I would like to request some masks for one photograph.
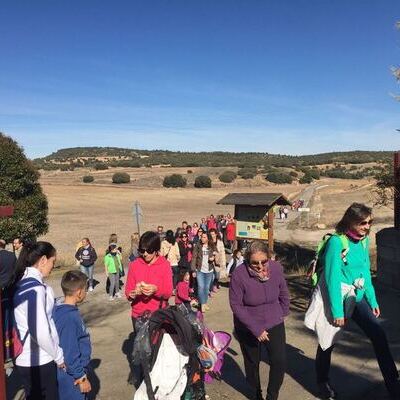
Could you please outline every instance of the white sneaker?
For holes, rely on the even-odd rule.
[[[120,293],[118,291],[115,295],[115,297],[120,298],[122,297]]]
[[[91,285],[88,290],[90,291],[88,292],[92,292],[93,291],[93,287]]]
[[[109,298],[109,301],[113,301],[114,299],[113,295],[112,297],[111,295]]]

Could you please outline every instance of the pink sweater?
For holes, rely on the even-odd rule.
[[[182,281],[177,284],[176,291],[175,304],[181,304],[181,303],[190,301],[189,293],[190,291],[189,286],[189,282]]]
[[[142,281],[148,284],[152,284],[156,285],[158,289],[156,293],[149,297],[142,295],[136,297],[131,301],[132,313],[132,317],[136,318],[141,315],[146,311],[155,312],[160,306],[160,302],[161,298],[167,300],[171,297],[173,289],[172,278],[172,272],[170,264],[164,257],[160,256],[153,264],[147,264],[142,258],[138,258],[129,264],[129,269],[126,280],[125,291],[126,296],[130,301],[129,294],[130,292],[135,289],[137,283]],[[167,306],[166,301],[162,305],[163,308]]]

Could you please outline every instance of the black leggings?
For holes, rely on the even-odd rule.
[[[39,366],[27,367],[17,366],[17,370],[22,380],[26,396],[26,400],[58,400],[57,371],[57,366],[53,361],[47,364]]]
[[[390,393],[395,393],[396,388],[399,375],[388,345],[386,335],[377,318],[374,316],[370,307],[364,299],[361,302],[357,303],[351,318],[363,331],[372,343],[381,372],[387,388]],[[316,357],[316,370],[318,383],[324,383],[329,381],[329,374],[331,362],[331,357],[333,346],[324,351],[318,346]]]
[[[282,323],[268,330],[269,340],[261,343],[250,331],[243,329],[236,329],[235,331],[239,341],[244,360],[246,378],[249,384],[255,392],[255,398],[262,398],[260,380],[259,367],[261,352],[261,347],[265,346],[269,357],[270,365],[269,377],[266,400],[277,400],[279,395],[280,388],[283,382],[286,366],[286,340],[284,323]]]

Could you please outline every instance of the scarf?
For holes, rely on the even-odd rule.
[[[348,230],[347,232],[346,230],[346,236],[350,237],[348,238],[350,239],[357,242],[365,238],[365,236],[360,235],[356,232],[352,230]]]
[[[270,271],[268,263],[264,266],[263,271],[257,272],[251,268],[251,267],[246,264],[248,271],[250,276],[257,279],[261,282],[264,282],[270,279]]]

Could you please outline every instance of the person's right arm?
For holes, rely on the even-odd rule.
[[[86,375],[85,371],[85,367],[82,362],[81,357],[81,352],[79,347],[78,338],[81,334],[82,328],[75,321],[69,321],[69,323],[64,325],[59,331],[60,344],[63,349],[67,349],[65,354],[66,372],[70,375],[76,380],[80,379]]]
[[[80,260],[81,254],[81,250],[80,248],[76,251],[75,258],[77,261],[82,261]]]
[[[28,330],[33,340],[37,343],[39,347],[52,357],[56,364],[60,365],[64,363],[64,358],[63,351],[56,341],[54,341],[52,335],[48,333],[51,332],[51,328],[46,311],[46,290],[44,286],[39,286],[31,290],[27,304]]]
[[[192,272],[196,272],[197,270],[196,260],[198,259],[198,252],[199,246],[197,245],[195,245],[193,252],[191,263],[191,270]]]
[[[324,259],[324,268],[325,280],[327,285],[328,295],[330,302],[331,310],[333,318],[336,319],[344,318],[344,309],[342,297],[341,283],[343,261],[341,256],[342,248],[342,244],[340,238],[332,235],[327,244]]]

